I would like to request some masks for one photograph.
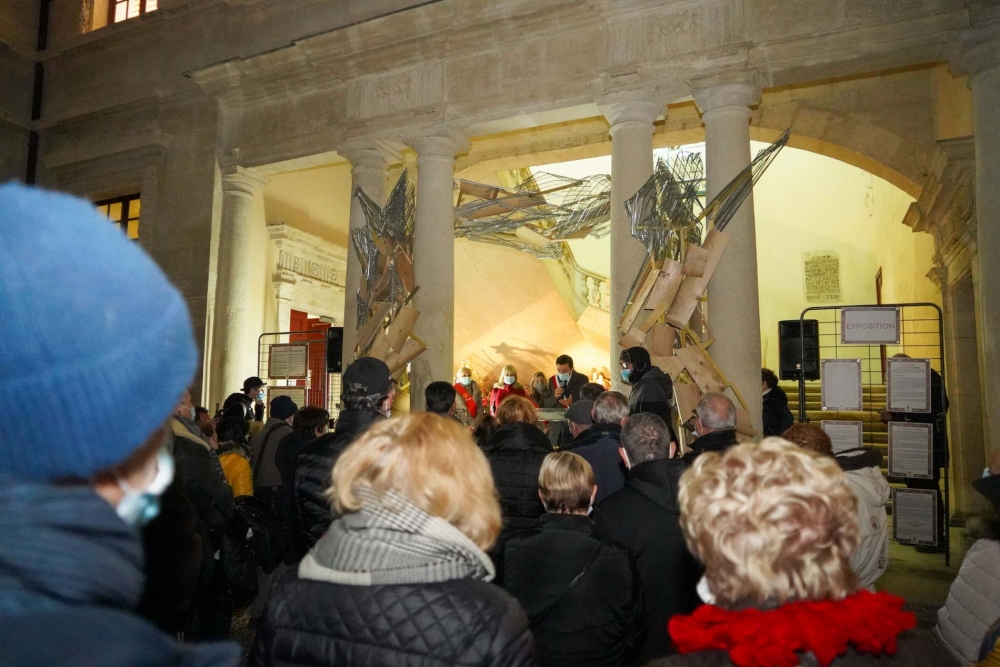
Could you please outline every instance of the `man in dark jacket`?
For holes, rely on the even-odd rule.
[[[729,398],[721,394],[715,393],[706,393],[696,406],[694,426],[697,439],[693,442],[691,450],[683,457],[685,462],[689,465],[703,452],[712,452],[723,453],[732,446],[737,445],[736,432],[736,425],[737,419],[735,406]]]
[[[383,361],[369,357],[362,357],[351,364],[343,373],[341,398],[344,408],[337,420],[334,431],[324,435],[305,445],[299,454],[295,473],[295,495],[299,528],[299,542],[306,550],[310,549],[323,534],[334,519],[330,503],[325,494],[331,483],[331,473],[339,455],[374,422],[390,414],[394,395],[391,373]]]
[[[624,487],[627,472],[619,452],[621,441],[621,429],[628,415],[627,399],[620,392],[604,392],[595,400],[591,411],[592,425],[579,440],[573,443],[572,451],[581,456],[590,463],[594,472],[598,489],[595,503],[599,503]]]
[[[282,485],[281,475],[276,459],[277,449],[282,439],[293,432],[291,422],[299,408],[289,396],[280,395],[271,400],[269,416],[263,428],[250,442],[251,454],[251,467],[253,474],[254,496],[266,504],[279,516],[283,514],[281,489]]]
[[[632,387],[629,396],[629,406],[630,414],[651,413],[660,416],[668,426],[672,423],[673,390],[671,377],[652,364],[648,351],[641,347],[633,347],[623,351],[620,355],[622,379]]]
[[[779,436],[794,424],[794,418],[788,406],[788,399],[786,393],[778,384],[778,377],[771,369],[763,368],[762,373],[762,389],[763,397],[762,404],[764,436]]]
[[[244,381],[243,387],[240,392],[235,392],[226,398],[223,405],[223,411],[225,415],[239,417],[249,421],[264,421],[264,402],[265,394],[264,389],[266,385],[260,377],[252,376]]]
[[[313,406],[307,406],[300,409],[293,418],[293,431],[282,438],[275,453],[275,462],[279,470],[282,484],[281,523],[290,542],[285,555],[285,563],[291,565],[298,562],[305,553],[304,545],[298,543],[301,538],[298,524],[295,494],[295,477],[299,453],[306,445],[327,432],[330,416],[327,410]]]
[[[198,354],[185,301],[150,257],[95,210],[91,202],[15,184],[0,185],[0,305],[0,403],[18,406],[18,419],[5,419],[0,434],[0,665],[132,667],[138,665],[235,666],[239,650],[230,644],[205,647],[179,644],[133,612],[143,590],[143,553],[138,530],[159,513],[159,499],[173,478],[171,413],[198,366]]]
[[[575,371],[573,359],[568,355],[563,354],[556,358],[556,374],[549,378],[548,383],[552,395],[542,407],[550,408],[569,407],[573,402],[581,400],[580,390],[590,382],[587,376]]]
[[[621,457],[630,469],[624,488],[603,501],[594,512],[598,530],[602,535],[624,544],[634,556],[644,594],[648,634],[634,664],[641,665],[671,652],[671,642],[666,630],[669,619],[676,614],[690,613],[699,604],[696,589],[701,573],[699,564],[688,552],[679,522],[680,512],[677,497],[680,479],[687,466],[680,460],[672,458],[676,449],[665,423],[657,415],[642,414],[629,417],[622,428]]]

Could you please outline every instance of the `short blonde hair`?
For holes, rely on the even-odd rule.
[[[542,501],[548,511],[572,512],[586,509],[590,506],[595,479],[592,467],[583,457],[568,451],[550,453],[546,456],[540,469],[538,481]]]
[[[793,600],[839,599],[857,589],[859,583],[848,562],[858,541],[857,502],[836,462],[804,450],[782,438],[768,438],[760,443],[748,443],[731,448],[723,455],[704,452],[681,478],[680,492],[681,522],[689,549],[705,566],[707,583],[719,603],[726,606],[780,604]]]
[[[509,375],[514,376],[515,380],[514,385],[510,386],[515,386],[519,385],[517,378],[518,377],[516,368],[513,365],[509,364],[502,368],[495,386],[501,388],[507,386],[504,382],[504,376]]]
[[[522,396],[516,395],[510,395],[501,402],[496,415],[498,422],[502,425],[510,423],[523,423],[531,425],[537,425],[537,411],[533,403],[528,399]]]
[[[453,419],[422,412],[374,424],[340,455],[332,473],[333,483],[328,493],[336,510],[342,514],[355,512],[362,506],[355,489],[366,487],[381,493],[396,492],[429,514],[446,520],[462,532],[483,550],[490,549],[501,528],[501,514],[490,467],[485,456],[472,440],[466,429]]]

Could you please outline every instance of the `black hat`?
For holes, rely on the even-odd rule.
[[[565,415],[567,420],[581,426],[592,425],[592,410],[595,402],[591,400],[580,400],[574,402],[566,411]]]
[[[371,357],[362,357],[350,364],[343,374],[342,379],[342,393],[345,395],[358,397],[388,394],[392,382],[392,378],[388,366],[381,360]]]
[[[973,488],[986,498],[993,506],[996,511],[1000,514],[1000,475],[990,475],[990,476],[974,480],[972,483]]]
[[[294,415],[298,412],[298,407],[290,397],[286,395],[279,395],[270,401],[270,416],[277,419],[284,420]]]
[[[245,392],[254,388],[262,386],[266,386],[267,382],[266,384],[260,377],[255,376],[251,376],[244,381],[242,391]]]

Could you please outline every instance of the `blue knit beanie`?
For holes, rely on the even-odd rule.
[[[13,184],[0,185],[0,407],[0,474],[33,481],[88,477],[127,459],[167,419],[197,367],[197,354],[185,301],[149,256],[84,200]]]

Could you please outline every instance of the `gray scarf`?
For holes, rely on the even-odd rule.
[[[350,585],[416,584],[440,582],[466,578],[491,581],[496,573],[489,557],[464,534],[445,520],[428,514],[400,495],[392,492],[382,495],[366,487],[355,489],[354,494],[363,502],[360,509],[337,519],[300,563],[298,573],[301,578]]]

